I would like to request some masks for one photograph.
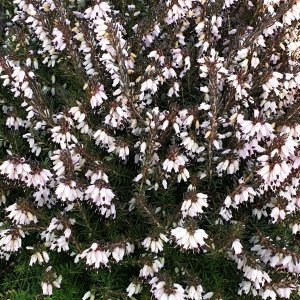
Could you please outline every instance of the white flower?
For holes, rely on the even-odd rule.
[[[136,284],[132,282],[127,288],[126,291],[127,291],[127,295],[130,297],[135,294],[139,294],[141,291],[142,290],[142,286],[140,284]]]
[[[43,186],[49,181],[52,176],[51,172],[49,170],[45,169],[42,169],[36,172],[32,171],[29,175],[26,181],[27,186],[31,186],[32,185],[35,187],[39,186]]]
[[[86,116],[86,114],[82,112],[81,111],[79,106],[74,106],[76,107],[73,107],[69,109],[69,113],[73,115],[74,120],[75,120],[79,123],[83,122],[85,120]]]
[[[15,67],[13,73],[12,72],[12,77],[19,82],[23,82],[26,75],[24,71],[20,69],[22,68],[19,67]]]
[[[286,215],[286,213],[284,209],[280,209],[279,207],[275,206],[272,210],[270,215],[273,219],[273,223],[277,222],[278,219],[284,220]]]
[[[266,282],[269,283],[271,282],[271,279],[267,273],[258,269],[255,269],[251,267],[246,265],[243,269],[244,275],[245,277],[255,284],[255,286],[259,288],[263,286]]]
[[[228,160],[227,158],[227,160],[220,162],[216,168],[217,171],[220,176],[221,174],[221,172],[226,171],[228,175],[229,174],[232,174],[236,173],[239,169],[239,160]]]
[[[5,204],[7,199],[6,200],[6,195],[5,194],[0,192],[0,206],[3,204]]]
[[[111,189],[104,187],[98,186],[95,184],[89,186],[88,187],[85,192],[86,197],[84,197],[88,200],[91,199],[93,203],[94,203],[98,206],[106,205],[110,205],[112,200],[115,196]]]
[[[210,293],[206,293],[203,297],[203,300],[210,299],[213,297],[214,293],[212,292],[208,292]]]
[[[202,285],[198,285],[197,287],[193,286],[191,286],[188,288],[187,289],[187,298],[193,300],[202,300],[203,289]]]
[[[174,170],[174,172],[178,173],[179,171],[179,167],[185,165],[186,157],[184,156],[179,155],[172,159],[166,159],[163,164],[163,169],[167,171],[167,172],[171,172],[173,168]]]
[[[41,233],[41,238],[46,240],[45,241],[45,245],[51,248],[53,251],[56,247],[58,252],[64,251],[68,251],[69,247],[68,240],[71,234],[71,230],[70,227],[75,224],[75,219],[71,219],[64,217],[60,219],[53,217],[47,229]],[[58,231],[63,231],[63,234],[60,236],[58,235]]]
[[[275,291],[270,289],[267,289],[263,291],[262,290],[261,295],[262,299],[267,299],[276,300],[277,298],[277,296]]]
[[[142,175],[141,173],[137,175],[133,180],[134,182],[138,182],[142,179],[143,175],[143,173]]]
[[[208,238],[208,237],[207,233],[202,229],[198,229],[193,232],[190,232],[186,229],[182,227],[178,227],[174,229],[172,229],[171,233],[175,238],[177,245],[181,246],[184,250],[192,249],[193,250],[199,250],[199,247],[203,247],[207,244],[203,240]]]
[[[14,180],[18,180],[19,179],[24,181],[29,175],[31,171],[31,169],[29,165],[25,163],[24,164],[24,159],[13,158],[13,159],[5,161],[0,165],[0,172],[2,175],[6,175],[9,179]]]
[[[232,200],[232,197],[228,196],[225,199],[224,204],[228,207],[232,206],[236,208],[240,204],[247,201],[252,202],[257,193],[256,192],[251,186],[243,186],[239,191],[239,192],[234,195]],[[241,184],[243,184],[243,181],[240,181]]]
[[[290,226],[292,230],[293,235],[298,233],[300,230],[300,224],[295,223],[295,224],[290,225]]]
[[[100,85],[96,93],[92,96],[90,101],[92,108],[94,108],[101,105],[103,102],[104,101],[108,99],[107,95],[105,94],[104,87],[103,85]]]
[[[290,298],[292,292],[292,288],[290,287],[280,287],[282,288],[277,288],[276,291],[279,296],[280,297],[288,299]]]
[[[129,148],[126,144],[126,146],[118,147],[117,146],[116,151],[121,159],[124,160],[126,160],[127,156],[128,158],[129,152]]]
[[[125,254],[125,249],[121,247],[117,247],[115,248],[114,248],[112,252],[112,256],[116,261],[117,262],[121,261],[121,259],[122,261]]]
[[[7,217],[13,220],[14,223],[22,225],[27,225],[31,223],[31,222],[36,223],[38,222],[37,217],[27,210],[23,210],[16,202],[5,209],[8,212],[10,212]]]
[[[43,252],[36,252],[32,255],[31,256],[30,262],[29,265],[31,266],[37,262],[40,264],[47,263],[48,263],[50,259],[48,253],[45,251],[41,251]]]
[[[220,209],[220,213],[219,213],[222,217],[224,220],[229,221],[232,217],[232,211],[225,207],[223,207]]]
[[[81,106],[74,106],[76,107],[72,107],[69,111],[69,113],[73,115],[73,119],[77,121],[78,125],[77,123],[76,127],[82,134],[86,134],[90,135],[91,133],[91,131],[87,122],[86,121],[86,114],[81,111]]]
[[[85,293],[82,299],[83,300],[88,300],[86,299],[95,300],[95,295],[90,291],[89,291]]]
[[[98,145],[100,144],[109,149],[113,149],[109,152],[112,152],[116,147],[115,140],[116,139],[111,136],[109,136],[106,132],[102,130],[97,130],[93,136],[93,137],[95,140],[96,145]]]
[[[141,84],[141,88],[140,91],[142,92],[146,91],[150,91],[153,94],[157,92],[158,88],[158,82],[156,79],[155,81],[151,79],[148,79],[148,80],[144,82]]]
[[[263,215],[264,216],[267,217],[268,215],[267,210],[266,212],[266,207],[264,207],[261,209],[254,208],[252,211],[252,215],[255,216],[256,216],[256,217],[259,221]]]
[[[145,47],[149,47],[153,42],[156,36],[157,37],[158,37],[161,31],[160,26],[159,28],[159,24],[156,23],[154,26],[154,28],[152,32],[148,32],[148,34],[144,35],[142,39],[142,40],[145,45]],[[163,58],[162,59],[163,61]]]
[[[35,199],[36,205],[39,207],[46,205],[49,207],[54,204],[55,200],[53,197],[51,197],[50,189],[46,188],[39,188],[34,194],[33,192],[33,196]]]
[[[243,280],[239,285],[240,287],[238,291],[239,296],[240,295],[244,292],[245,294],[249,294],[251,287],[251,282],[249,281]]]
[[[54,142],[60,144],[61,148],[64,149],[68,146],[66,145],[72,142],[76,144],[78,143],[78,142],[77,138],[68,131],[60,126],[56,126],[51,129],[52,135],[51,135],[53,143]]]
[[[293,139],[292,138],[288,138],[284,140],[284,144],[281,147],[279,152],[278,149],[274,149],[271,153],[271,157],[273,157],[276,153],[280,153],[283,159],[289,159],[295,152],[295,148],[298,146],[299,142],[297,142]]]
[[[232,243],[232,247],[231,247],[234,251],[235,255],[238,255],[242,253],[242,250],[243,246],[241,244],[239,239],[237,239]]]
[[[160,269],[163,268],[164,264],[164,259],[160,258],[162,259],[155,259],[151,265],[145,264],[141,270],[140,269],[139,277],[142,277],[147,278],[148,276],[153,277],[155,273],[159,272]]]
[[[9,230],[10,229],[4,230],[0,230],[0,249],[5,252],[15,252],[19,250],[21,248],[22,244],[22,239],[20,239],[25,237],[24,231],[19,228],[15,228],[17,229]]]
[[[168,242],[168,238],[163,234],[161,233],[158,238],[148,237],[141,243],[148,252],[149,250],[154,253],[159,253],[157,252],[163,251],[163,242]]]
[[[185,291],[184,290],[180,284],[173,283],[171,287],[167,289],[166,287],[166,283],[163,281],[153,282],[151,289],[151,293],[152,292],[155,298],[155,299],[160,300],[166,299],[167,300],[182,300],[186,299]]]
[[[52,42],[53,42],[54,46],[55,44],[55,49],[61,51],[65,49],[66,45],[66,42],[65,44],[63,34],[58,28],[54,28],[52,33],[55,37]]]
[[[134,253],[135,248],[134,244],[127,242],[126,242],[125,246],[125,250],[127,255],[131,253]]]
[[[39,156],[41,152],[42,149],[41,148],[36,142],[34,138],[32,137],[31,133],[27,133],[23,135],[23,138],[27,139],[28,144],[29,142],[29,147],[31,148],[31,152],[35,154],[37,156]]]
[[[83,194],[80,190],[76,188],[76,182],[72,180],[73,181],[67,182],[60,182],[58,186],[55,191],[56,196],[63,201],[71,201],[71,202],[77,199],[81,199]]]
[[[110,126],[116,128],[122,128],[125,122],[129,117],[130,116],[130,112],[127,106],[125,105],[121,105],[123,106],[118,106],[114,107],[114,106],[111,108],[109,113],[105,118],[105,124],[110,125]]]
[[[178,5],[177,3],[172,6],[167,12],[167,17],[165,18],[165,22],[169,25],[175,22],[177,22],[184,17],[191,6],[192,1],[188,0],[178,1]],[[169,7],[170,3],[170,2],[167,2]]]
[[[65,172],[65,167],[62,158],[64,152],[61,151],[61,150],[57,150],[53,152],[54,155],[50,158],[53,162],[54,167],[53,168],[53,169],[58,177],[64,174]]]
[[[93,184],[98,180],[102,180],[107,183],[109,182],[108,180],[108,176],[100,169],[94,172],[90,170],[87,171],[85,175],[88,179],[89,177],[91,181],[91,184]]]
[[[41,283],[43,295],[52,295],[53,291],[53,289],[52,284],[45,282],[43,282]]]
[[[106,187],[107,184],[100,181],[99,183],[96,183],[89,186],[88,187],[85,192],[85,199],[89,201],[89,200],[97,206],[100,213],[106,217],[112,216],[114,218],[116,214],[115,207],[113,203],[112,205],[112,200],[115,196],[115,195],[110,188]]]
[[[180,136],[182,140],[182,143],[181,143],[185,148],[186,149],[192,153],[196,153],[198,154],[202,152],[205,148],[204,147],[200,147],[198,143],[192,137],[187,134],[189,133],[185,131],[185,132],[180,133]]]
[[[51,240],[51,244],[50,248],[51,250],[55,250],[55,248],[57,252],[65,251],[69,251],[69,242],[67,236],[63,235],[58,238],[55,238],[52,242]]]
[[[25,125],[25,120],[24,122],[21,118],[17,117],[16,117],[11,116],[6,119],[6,126],[9,128],[13,128],[18,131],[19,127],[24,127]]]
[[[187,180],[190,176],[189,172],[186,168],[182,167],[180,167],[179,170],[179,172],[177,176],[177,182],[179,183],[183,180],[185,183]]]
[[[107,265],[109,261],[108,259],[111,254],[112,253],[108,250],[101,250],[101,248],[97,243],[93,243],[90,248],[87,249],[82,252],[78,257],[85,260],[87,265],[97,269],[101,266],[107,266]]]
[[[249,140],[249,137],[256,137],[257,140],[260,141],[263,139],[268,137],[268,138],[272,136],[274,130],[271,124],[268,123],[263,121],[259,118],[259,111],[255,109],[254,114],[254,118],[256,119],[255,121],[245,120],[243,115],[238,115],[237,120],[241,127],[241,131],[245,134],[245,139]]]
[[[55,288],[60,288],[60,286],[62,279],[62,275],[57,276],[57,274],[56,273],[52,271],[52,267],[50,265],[46,270],[45,279],[41,282],[42,292],[43,290],[43,295],[52,295],[53,291],[53,286],[57,287]]]
[[[174,78],[178,77],[177,76],[177,75],[174,69],[172,68],[164,67],[162,70],[162,74],[165,79]]]
[[[265,188],[266,187],[271,186],[280,186],[281,182],[282,182],[287,178],[291,171],[291,166],[286,161],[278,162],[272,165],[269,161],[269,157],[266,155],[264,155],[257,158],[257,159],[263,167],[256,172],[264,179]]]
[[[197,194],[192,191],[191,191],[186,194],[185,199],[181,207],[181,210],[183,218],[188,217],[186,216],[194,217],[202,213],[203,213],[203,209],[204,207],[208,207],[207,199],[207,195],[206,194],[198,193]]]

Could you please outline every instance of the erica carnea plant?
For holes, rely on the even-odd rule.
[[[69,299],[153,299],[161,300],[204,299],[289,299],[300,292],[299,274],[300,270],[300,175],[300,70],[298,61],[300,52],[300,0],[135,0],[129,1],[14,0],[14,15],[8,23],[0,54],[1,88],[1,124],[0,201],[1,205],[0,252],[7,288],[28,289],[32,296],[62,295],[52,299],[67,299],[65,292],[70,286],[71,277],[78,273],[80,290]],[[26,288],[9,281],[24,264],[27,272],[34,272]]]

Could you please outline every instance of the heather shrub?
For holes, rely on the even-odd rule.
[[[8,1],[8,21],[0,53],[1,105],[0,132],[0,249],[1,265],[0,296],[4,299],[153,299],[161,300],[204,299],[291,299],[300,293],[299,275],[300,271],[299,215],[300,203],[300,105],[299,32],[300,0],[156,0],[148,1],[14,0],[14,9]]]

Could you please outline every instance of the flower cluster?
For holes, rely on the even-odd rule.
[[[227,287],[223,290],[208,279],[212,274],[201,274],[210,259],[213,266],[220,263],[220,257],[237,272],[240,282],[234,282],[236,297],[257,297],[263,299],[289,299],[300,292],[299,214],[300,210],[300,0],[213,1],[205,0],[153,0],[149,6],[146,1],[133,0],[127,7],[122,1],[46,0],[14,0],[14,15],[8,23],[0,54],[0,126],[0,170],[0,206],[4,209],[0,216],[0,258],[13,270],[15,257],[26,258],[29,266],[40,273],[43,295],[53,295],[53,287],[65,289],[62,276],[53,271],[59,258],[87,275],[80,299],[121,299],[141,293],[145,299],[232,299]],[[110,282],[119,282],[116,292],[95,283],[95,277],[115,276],[119,271],[123,274]]]

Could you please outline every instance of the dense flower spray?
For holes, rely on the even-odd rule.
[[[255,296],[264,299],[288,299],[300,290],[299,216],[300,204],[300,68],[300,0],[229,0],[221,1],[199,0],[153,0],[148,8],[144,2],[137,0],[127,6],[116,1],[100,1],[14,0],[15,14],[9,22],[0,55],[1,91],[0,95],[1,121],[5,129],[0,132],[0,142],[5,150],[0,153],[0,204],[3,209],[0,222],[0,258],[8,263],[18,256],[26,257],[31,268],[40,268],[40,284],[43,295],[52,295],[55,289],[64,289],[64,277],[56,270],[58,258],[65,259],[88,274],[113,270],[116,266],[129,267],[130,272],[122,292],[92,284],[79,296],[83,299],[115,299],[132,298],[140,293],[158,300],[173,299],[229,299],[225,292],[204,283],[212,274],[201,275],[198,269],[205,270],[205,260],[222,256],[239,273],[235,297]]]

